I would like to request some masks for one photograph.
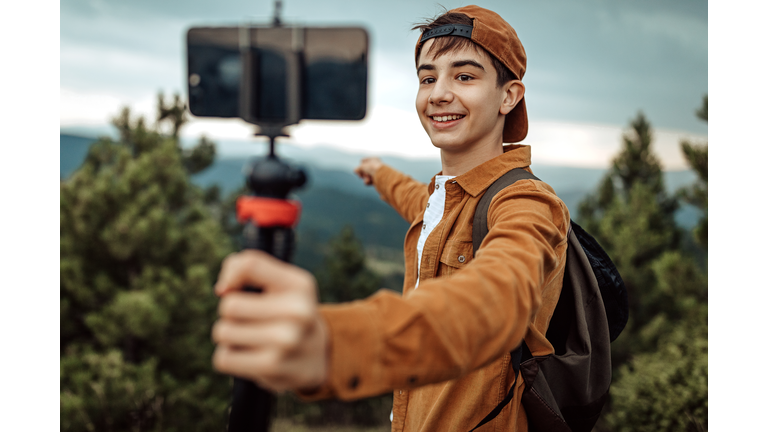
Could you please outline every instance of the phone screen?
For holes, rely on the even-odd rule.
[[[195,116],[212,117],[241,117],[251,121],[280,122],[288,117],[289,99],[296,98],[300,119],[337,120],[359,120],[365,116],[367,104],[367,69],[368,43],[367,32],[361,28],[300,28],[284,27],[247,29],[247,48],[241,49],[242,34],[239,27],[201,27],[189,29],[187,35],[189,109]],[[298,71],[298,91],[293,95],[289,81],[290,70]]]

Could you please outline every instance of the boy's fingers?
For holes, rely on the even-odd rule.
[[[269,377],[274,376],[277,372],[277,366],[279,363],[276,353],[272,350],[242,350],[234,349],[227,345],[218,345],[215,350],[213,357],[213,365],[216,370],[226,374],[253,380],[256,377]]]
[[[213,365],[215,369],[222,373],[254,381],[262,387],[276,391],[281,391],[304,387],[311,387],[319,385],[323,382],[324,376],[305,363],[287,359],[279,350],[267,349],[259,349],[249,350],[237,349],[224,345],[218,345],[213,356]]]
[[[241,347],[245,349],[258,349],[264,347],[270,347],[285,351],[292,351],[299,345],[302,339],[302,332],[300,328],[294,325],[287,325],[281,322],[261,324],[245,323],[238,323],[224,320],[220,320],[213,326],[212,335],[213,343]]]
[[[283,262],[264,252],[253,250],[246,250],[229,256],[224,260],[215,289],[215,293],[220,296],[228,292],[240,290],[247,286],[251,286],[264,289],[266,291],[272,291],[283,288],[296,289],[314,289],[314,279],[309,273],[295,266]]]
[[[296,321],[310,321],[314,316],[315,311],[313,302],[308,302],[304,295],[283,293],[276,295],[267,294],[263,295],[241,292],[232,292],[220,299],[218,311],[221,318],[244,321],[267,321],[277,319],[290,319]]]

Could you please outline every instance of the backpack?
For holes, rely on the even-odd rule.
[[[588,432],[592,430],[607,399],[611,378],[610,343],[618,337],[628,321],[628,300],[626,288],[615,266],[594,238],[571,220],[568,235],[567,255],[562,291],[549,325],[546,336],[554,348],[554,353],[546,356],[533,357],[525,342],[511,352],[511,363],[516,375],[515,381],[504,400],[475,427],[473,431],[497,416],[512,398],[518,375],[526,382],[521,400],[531,431],[562,432]],[[487,213],[491,200],[499,191],[521,179],[540,180],[522,168],[517,168],[508,172],[493,183],[478,203],[473,222],[473,245],[476,252],[488,232]]]

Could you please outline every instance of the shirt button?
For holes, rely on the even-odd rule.
[[[350,379],[349,384],[349,388],[352,389],[356,389],[359,383],[359,378],[356,376],[354,376]]]
[[[434,187],[437,189],[441,188],[440,187],[440,185],[438,184]]]
[[[426,225],[423,225],[422,230],[426,230]]]
[[[426,207],[429,208],[430,204],[431,203],[427,203]]]
[[[402,389],[401,391],[400,389],[399,394],[402,395],[403,393]]]
[[[458,257],[458,261],[461,263],[464,263],[465,261],[465,257],[462,255]]]

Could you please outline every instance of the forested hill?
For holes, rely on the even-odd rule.
[[[382,209],[389,208],[380,202],[378,195],[372,187],[367,187],[351,172],[361,156],[329,148],[301,148],[291,145],[282,144],[278,148],[279,154],[307,169],[309,184],[297,194],[305,201],[304,221],[309,217],[334,220],[325,224],[329,230],[340,226],[347,221],[364,240],[372,234],[366,234],[364,217],[353,213],[352,207],[382,211],[381,217],[396,214]],[[607,170],[543,165],[533,164],[532,169],[537,176],[551,185],[569,208],[573,219],[578,222],[578,204],[588,192],[593,191]],[[248,161],[247,157],[231,158],[218,158],[211,167],[192,177],[194,182],[201,186],[219,185],[224,195],[241,187],[244,183],[242,168]],[[93,138],[60,134],[60,170],[62,179],[71,174],[81,163]],[[385,162],[421,181],[426,182],[440,170],[439,160],[413,160],[388,156],[383,158]],[[664,172],[665,186],[670,193],[695,181],[695,174],[690,170],[678,171]],[[698,219],[698,212],[690,206],[683,206],[677,216],[678,223],[685,228],[693,227]],[[402,235],[390,241],[401,246]],[[333,202],[342,207],[332,207],[321,204]],[[313,208],[315,200],[319,208]],[[353,206],[345,210],[346,204]],[[323,239],[327,232],[323,229]],[[357,203],[353,200],[364,200]],[[385,230],[388,235],[393,233]]]

